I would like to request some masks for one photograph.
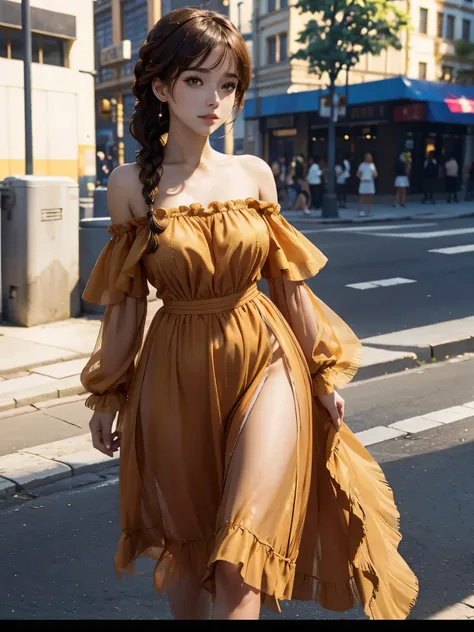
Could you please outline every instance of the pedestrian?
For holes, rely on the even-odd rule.
[[[474,160],[467,166],[466,171],[467,178],[466,179],[466,190],[465,201],[469,201],[474,199]]]
[[[341,208],[347,208],[347,190],[351,175],[351,166],[349,161],[347,157],[343,159],[344,173],[344,180],[341,187],[341,197],[342,203]]]
[[[311,208],[318,210],[321,209],[322,202],[321,185],[321,181],[322,171],[319,164],[319,159],[315,157],[310,157],[309,162],[309,169],[307,175],[307,181],[309,185],[311,202]]]
[[[139,145],[136,162],[116,168],[107,183],[111,238],[94,267],[84,293],[85,300],[107,306],[94,352],[80,376],[90,396],[85,404],[94,410],[90,425],[94,447],[110,457],[120,448],[120,515],[122,531],[115,560],[116,572],[131,571],[139,555],[156,559],[154,583],[159,592],[165,590],[175,619],[210,619],[234,619],[258,619],[262,603],[277,610],[282,599],[314,599],[330,610],[347,610],[360,601],[370,619],[405,619],[417,596],[417,580],[397,550],[399,539],[398,512],[381,468],[344,423],[344,401],[336,390],[352,379],[361,360],[361,344],[351,329],[304,284],[327,263],[324,254],[280,215],[273,173],[267,163],[252,155],[227,156],[212,149],[209,137],[241,110],[251,79],[251,61],[244,37],[226,16],[196,7],[184,7],[165,14],[151,30],[140,49],[133,85],[135,102],[130,131]],[[163,303],[150,325],[143,343],[149,281]],[[263,275],[268,281],[271,299],[259,291],[256,283]]]
[[[422,202],[426,204],[429,200],[433,204],[435,204],[434,191],[438,174],[438,165],[436,160],[434,151],[430,151],[427,158],[424,163],[423,172],[423,186],[424,194]]]
[[[296,157],[294,177],[298,192],[294,206],[295,210],[303,210],[305,215],[310,215],[309,204],[310,198],[309,185],[305,177],[306,173],[304,157],[300,155]]]
[[[459,169],[458,164],[453,154],[451,154],[448,160],[445,164],[446,182],[447,202],[451,203],[452,198],[456,204],[457,202],[458,175]]]
[[[96,154],[96,184],[103,187],[107,185],[107,181],[110,174],[110,170],[108,165],[106,159],[105,153],[99,149]]]
[[[357,176],[360,180],[359,187],[359,200],[358,204],[359,214],[360,217],[372,215],[372,199],[375,192],[375,180],[378,174],[371,153],[365,153],[364,160],[359,166],[357,172]],[[368,210],[367,215],[362,209],[365,200],[366,201]]]
[[[345,186],[346,176],[346,171],[345,167],[344,162],[340,156],[338,156],[336,162],[335,170],[336,182],[336,192],[339,208],[345,208],[344,199]]]
[[[395,168],[395,180],[394,184],[396,193],[395,194],[395,200],[393,206],[396,207],[399,205],[404,208],[406,207],[406,194],[409,184],[410,164],[404,152],[402,152],[396,161]]]

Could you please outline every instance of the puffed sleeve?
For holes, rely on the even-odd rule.
[[[313,394],[319,396],[331,393],[336,388],[341,388],[354,377],[362,359],[362,345],[350,327],[322,301],[313,293],[304,281],[314,276],[323,268],[327,261],[323,253],[281,216],[278,205],[270,204],[263,208],[262,215],[267,225],[270,238],[270,245],[268,257],[262,269],[262,276],[268,280],[270,296],[290,325],[305,355],[312,376]]]
[[[146,275],[141,258],[146,249],[147,241],[146,230],[132,221],[127,224],[109,226],[112,237],[97,260],[83,294],[84,300],[95,304],[107,306],[94,350],[81,374],[82,385],[91,394],[85,403],[91,409],[104,412],[116,412],[122,410],[126,402],[129,387],[134,375],[135,359],[141,347],[146,317],[148,288]]]

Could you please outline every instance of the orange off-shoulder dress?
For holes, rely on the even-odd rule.
[[[399,516],[391,491],[379,466],[344,423],[337,433],[317,396],[341,387],[355,376],[361,356],[361,344],[348,326],[310,291],[304,280],[316,275],[327,261],[324,255],[281,216],[278,204],[249,199],[154,210],[163,230],[156,253],[146,254],[149,231],[146,217],[109,227],[112,238],[100,255],[84,292],[84,300],[107,306],[96,347],[82,374],[82,384],[91,394],[85,404],[97,411],[117,411],[121,439],[119,483],[122,533],[115,560],[116,570],[132,572],[135,560],[141,554],[157,559],[153,582],[161,593],[172,575],[193,575],[215,596],[214,564],[221,559],[238,565],[244,582],[261,591],[264,605],[279,610],[279,600],[314,600],[327,610],[344,611],[360,603],[371,619],[405,619],[418,595],[418,581],[399,553]],[[287,279],[295,282],[305,317],[317,322],[317,333],[306,356],[291,325],[295,310],[290,310]],[[163,302],[143,339],[149,281]],[[256,284],[263,277],[268,280],[271,299],[259,291]]]

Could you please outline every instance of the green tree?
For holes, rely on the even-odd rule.
[[[408,25],[408,18],[395,1],[385,0],[299,0],[296,5],[301,13],[314,15],[299,34],[297,42],[303,45],[291,58],[309,61],[309,71],[321,77],[327,76],[331,101],[331,114],[328,123],[328,191],[323,208],[323,216],[338,216],[335,192],[335,105],[336,83],[339,75],[343,69],[348,71],[359,62],[361,56],[366,54],[379,55],[382,51],[391,47],[399,50],[402,46],[399,36],[400,32]]]
[[[456,82],[466,85],[474,85],[474,43],[469,41],[460,40],[455,42],[454,47],[457,60],[470,65],[466,68],[458,69],[456,75]]]

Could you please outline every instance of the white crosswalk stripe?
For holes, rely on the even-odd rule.
[[[364,446],[368,446],[394,438],[404,436],[408,434],[415,434],[433,428],[469,418],[474,418],[474,402],[472,401],[464,404],[424,414],[403,420],[384,426],[378,426],[362,431],[355,433]]]
[[[468,252],[474,252],[474,244],[465,245],[459,246],[434,249],[429,250],[428,252],[445,254],[449,255],[456,254],[460,254]]]
[[[355,283],[351,284],[347,284],[346,287],[361,290],[373,289],[379,287],[386,287],[410,283],[416,283],[415,280],[398,277],[393,278],[385,279],[375,281]]]
[[[458,229],[424,232],[412,232],[400,233],[378,232],[367,233],[374,236],[403,238],[408,239],[428,239],[451,236],[473,234],[474,232],[474,228],[461,228],[463,229]],[[360,233],[362,234],[366,232],[362,229],[361,229]]]
[[[437,226],[437,223],[430,223],[425,222],[421,223],[399,224],[376,225],[370,226],[361,225],[354,227],[348,227],[334,228],[324,229],[324,232],[364,232],[398,230],[403,229],[424,228],[428,227]]]

